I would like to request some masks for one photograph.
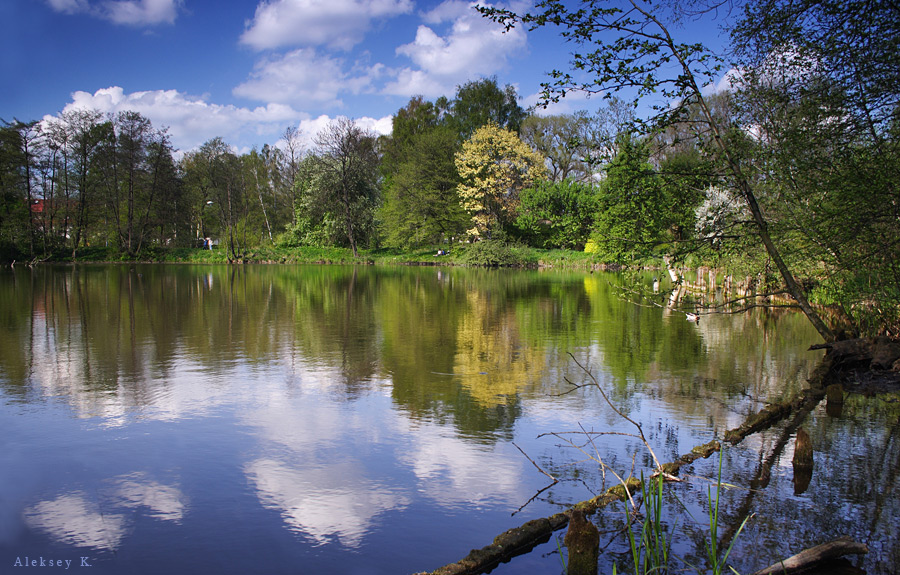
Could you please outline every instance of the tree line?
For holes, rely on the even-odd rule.
[[[199,247],[212,238],[237,258],[243,251],[264,244],[330,246],[407,248],[485,239],[516,240],[546,247],[583,248],[591,227],[587,221],[568,234],[566,221],[549,223],[558,233],[545,233],[551,213],[540,212],[541,197],[563,190],[589,197],[602,178],[601,159],[625,124],[612,125],[604,114],[532,115],[521,107],[515,89],[488,78],[465,83],[452,96],[430,101],[415,96],[394,115],[392,134],[381,137],[346,118],[337,118],[316,135],[307,150],[305,134],[292,127],[276,143],[239,155],[224,139],[216,137],[177,158],[166,130],[133,110],[107,116],[96,110],[75,109],[40,122],[3,121],[0,131],[0,251],[5,259],[34,258],[64,251],[76,257],[79,249],[94,246],[112,247],[133,258],[150,246]],[[567,210],[580,209],[587,218],[590,211],[579,207],[580,197],[560,204],[556,215],[568,217]]]
[[[836,305],[860,332],[900,330],[900,207],[898,147],[900,59],[896,42],[900,20],[896,10],[882,4],[774,0],[732,4],[730,60],[732,85],[713,94],[703,87],[720,78],[726,62],[701,44],[676,42],[677,21],[714,8],[701,1],[673,4],[635,1],[608,8],[587,1],[578,10],[556,0],[543,0],[529,14],[484,8],[485,15],[509,26],[552,27],[578,48],[570,69],[553,71],[544,87],[544,104],[573,91],[604,94],[603,105],[594,113],[540,115],[521,107],[515,89],[488,78],[463,83],[452,97],[413,98],[393,115],[392,134],[380,137],[345,118],[332,121],[305,150],[303,134],[290,127],[277,143],[239,155],[218,137],[176,160],[167,134],[135,111],[107,117],[93,110],[67,111],[45,122],[4,122],[0,129],[0,251],[7,260],[104,244],[133,257],[149,246],[200,246],[211,237],[235,259],[253,246],[344,246],[352,248],[451,246],[474,241],[590,251],[607,263],[637,264],[658,258],[716,265],[759,277],[765,287],[791,295],[827,340],[834,336],[809,301]],[[639,117],[638,104],[656,93],[664,103]]]

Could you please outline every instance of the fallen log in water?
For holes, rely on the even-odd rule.
[[[537,545],[549,539],[552,533],[567,526],[573,510],[590,515],[614,502],[627,500],[628,494],[641,491],[641,481],[633,477],[626,480],[625,485],[620,484],[591,499],[577,503],[569,511],[557,513],[550,517],[532,520],[519,527],[511,529],[496,537],[491,545],[473,550],[462,560],[436,569],[429,575],[475,575],[483,573],[501,563],[529,551]],[[678,460],[661,465],[666,474],[675,475],[681,467],[701,458],[707,458],[721,448],[719,441],[712,441],[706,444],[693,448],[691,452],[681,456]],[[426,571],[415,575],[427,575]]]
[[[825,395],[824,390],[815,388],[811,388],[804,391],[797,397],[792,400],[768,405],[759,412],[749,417],[738,427],[726,432],[724,440],[735,446],[748,436],[768,428],[774,425],[791,414],[798,411],[812,411]]]
[[[832,376],[833,361],[826,355],[813,372],[809,380],[810,387],[802,391],[798,396],[791,400],[770,404],[757,413],[749,417],[738,427],[726,432],[724,440],[735,446],[748,436],[768,428],[774,425],[792,413],[803,411],[808,412],[812,411],[825,395],[826,384]]]
[[[806,550],[800,553],[757,572],[752,575],[788,575],[808,570],[823,562],[833,560],[849,554],[863,554],[868,553],[868,548],[865,544],[854,541],[847,536]]]
[[[480,549],[474,549],[462,560],[436,569],[430,575],[474,575],[485,572],[503,562],[529,551],[537,545],[549,539],[552,533],[567,526],[571,511],[557,513],[552,516],[529,521],[519,527],[508,530],[495,538],[492,544]],[[578,503],[573,508],[585,514],[590,514],[614,502],[623,501],[627,498],[626,487],[620,484],[589,500]],[[640,481],[633,478],[626,481],[628,491],[632,493],[640,491]],[[427,575],[423,572],[415,575]]]
[[[545,518],[532,520],[519,527],[511,529],[496,537],[491,545],[473,550],[464,559],[434,570],[430,575],[476,575],[486,572],[501,563],[529,551],[539,544],[549,539],[553,532],[568,526],[571,510]],[[792,413],[798,412],[798,426],[805,412],[810,412],[825,396],[826,383],[832,375],[833,361],[827,354],[814,371],[809,381],[811,387],[792,400],[770,405],[748,419],[739,427],[726,432],[725,440],[735,445],[751,434],[772,426]],[[627,481],[628,487],[618,485],[590,500],[581,502],[572,507],[589,515],[615,501],[624,501],[628,496],[628,492],[633,493],[640,490],[640,481],[630,477]],[[721,448],[719,441],[712,441],[704,445],[697,446],[674,462],[662,464],[660,470],[664,476],[675,476],[682,465],[687,465],[700,458],[707,458]],[[427,571],[415,575],[429,575]]]

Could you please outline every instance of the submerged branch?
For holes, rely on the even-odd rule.
[[[574,510],[587,514],[592,514],[614,502],[627,500],[642,488],[641,481],[632,476],[624,480],[617,475],[621,483],[608,489],[596,497],[576,504],[566,511],[555,514],[549,517],[531,520],[496,537],[491,545],[473,550],[463,560],[435,569],[430,575],[479,575],[517,556],[528,552],[536,546],[548,540],[553,532],[566,527]],[[740,426],[726,433],[725,440],[735,444],[752,434],[767,428],[797,411],[795,422],[800,421],[825,395],[824,384],[832,368],[832,361],[826,356],[814,372],[810,380],[811,387],[792,400],[768,406],[759,413],[751,417]],[[714,440],[696,447],[673,462],[659,464],[654,455],[659,475],[669,478],[678,474],[680,468],[702,458],[707,458],[721,449],[721,444]],[[839,554],[860,553],[864,545],[851,542],[847,544],[861,547],[834,547],[840,540],[809,550],[774,566],[778,568],[774,571],[763,570],[754,575],[768,575],[781,572],[782,566],[789,569],[788,565],[798,557],[804,556],[838,557],[832,551],[838,548],[845,549]],[[616,409],[603,391],[596,379],[573,357],[577,365],[589,375],[591,380],[615,412],[638,428],[640,436],[630,435],[643,441],[649,447],[640,425]],[[583,430],[579,432],[562,432],[543,434],[552,435],[574,445],[571,439],[563,436],[579,433],[588,437],[586,445],[593,444],[593,437],[605,433]],[[542,474],[553,477],[532,461]],[[416,575],[429,575],[428,571]],[[832,545],[823,552],[822,548]],[[853,548],[858,551],[847,550]]]
[[[727,431],[724,440],[735,446],[748,436],[771,427],[794,412],[800,412],[809,413],[825,396],[825,384],[832,367],[832,361],[826,356],[814,371],[809,381],[810,387],[804,390],[796,397],[790,400],[770,404],[755,414],[750,416],[738,427]]]
[[[601,494],[588,500],[577,503],[568,510],[548,517],[528,521],[519,527],[511,529],[496,537],[491,545],[473,550],[462,560],[439,568],[431,572],[422,572],[415,575],[476,575],[486,572],[501,563],[528,552],[536,546],[548,540],[552,533],[567,526],[573,510],[577,510],[587,515],[593,514],[613,503],[625,501],[633,495],[641,491],[641,481],[633,477],[629,477],[620,484],[608,489]],[[707,458],[720,449],[719,441],[712,441],[706,444],[693,448],[691,452],[682,456],[673,462],[663,464],[661,468],[667,473],[676,474],[681,467],[702,458]]]

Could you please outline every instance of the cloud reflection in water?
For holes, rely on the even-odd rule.
[[[84,492],[74,492],[46,501],[42,501],[25,510],[24,514],[26,523],[30,528],[41,531],[61,543],[82,547],[89,547],[97,550],[110,551],[117,549],[126,531],[126,515],[102,512],[98,502],[89,500]]]
[[[118,549],[129,528],[132,518],[128,510],[147,509],[151,518],[180,523],[187,507],[185,495],[176,487],[162,484],[148,478],[141,472],[113,478],[114,488],[109,496],[94,500],[82,491],[74,491],[50,500],[41,501],[26,509],[23,513],[26,525],[33,530],[41,531],[58,542],[79,547],[86,547],[101,551],[114,551]]]
[[[279,510],[284,520],[291,528],[308,535],[321,544],[328,543],[332,537],[338,538],[341,544],[351,547],[358,546],[369,529],[375,516],[385,511],[404,507],[409,503],[407,498],[365,478],[362,469],[352,462],[338,462],[312,468],[294,467],[284,462],[270,459],[260,459],[247,466],[246,473],[257,488],[260,500],[266,507]]]

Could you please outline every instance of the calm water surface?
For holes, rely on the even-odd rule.
[[[619,288],[635,278],[585,273],[414,268],[250,266],[87,266],[0,270],[0,574],[28,561],[70,560],[72,568],[97,573],[274,573],[400,574],[437,568],[487,544],[497,533],[591,496],[616,480],[563,441],[571,430],[634,432],[592,388],[571,389],[587,379],[568,353],[587,366],[620,409],[642,424],[653,448],[664,462],[721,435],[765,403],[797,394],[820,355],[805,350],[818,337],[799,314],[763,312],[708,317],[696,325]],[[805,421],[789,421],[724,452],[723,480],[735,486],[723,495],[724,529],[753,514],[733,551],[734,565],[745,574],[810,546],[847,534],[870,544],[872,550],[862,563],[869,573],[893,573],[900,565],[898,402],[891,398],[850,398],[840,415],[827,415],[822,404]],[[717,457],[683,470],[687,481],[669,489],[678,556],[698,563],[703,553],[703,509]],[[599,436],[585,449],[622,473],[646,471],[651,460],[642,445],[622,436]],[[531,553],[496,568],[495,573],[561,573],[556,541],[551,540]],[[623,564],[622,507],[599,515],[604,549],[600,570]],[[791,463],[793,435],[802,423],[817,449],[810,486],[796,484]],[[563,481],[532,499],[549,481],[528,459]]]

